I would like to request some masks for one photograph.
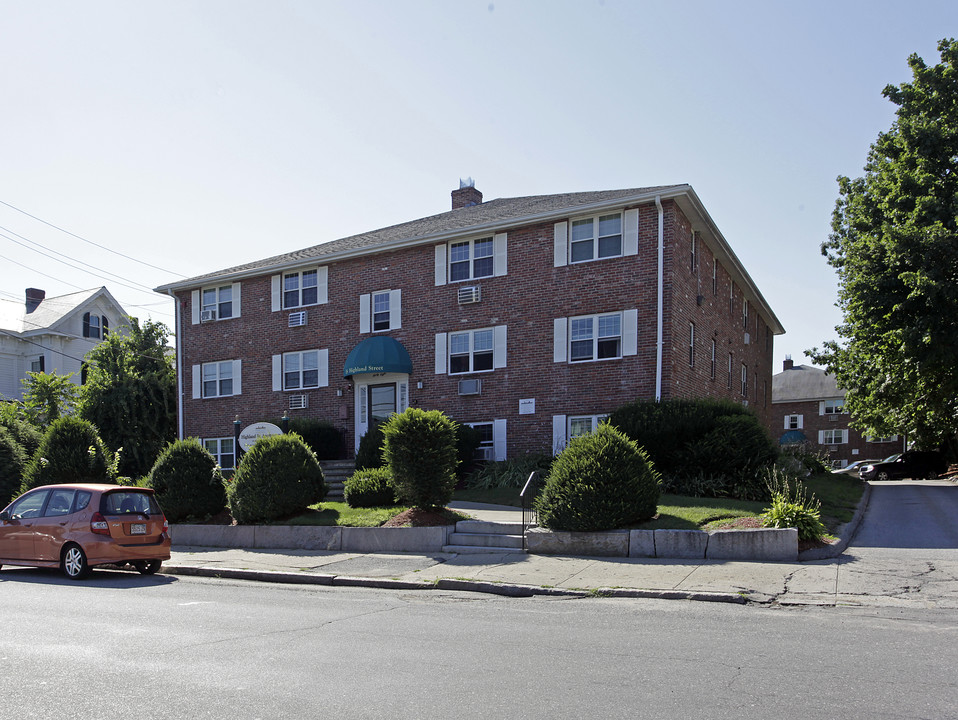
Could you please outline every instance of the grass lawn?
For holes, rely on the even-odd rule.
[[[278,525],[306,525],[329,526],[369,527],[378,527],[394,516],[408,509],[408,506],[381,507],[371,508],[352,508],[343,502],[323,502],[312,506],[304,513],[281,522],[272,523]]]

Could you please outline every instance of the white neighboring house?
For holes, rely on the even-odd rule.
[[[127,314],[105,287],[48,298],[43,290],[32,288],[26,290],[24,303],[0,298],[0,400],[21,400],[23,391],[21,382],[29,371],[74,373],[73,382],[80,386],[83,378],[82,366],[85,355],[109,333],[117,330],[123,325]]]

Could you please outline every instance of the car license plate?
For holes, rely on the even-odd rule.
[[[132,535],[145,535],[147,531],[147,527],[145,523],[132,523],[130,531]]]

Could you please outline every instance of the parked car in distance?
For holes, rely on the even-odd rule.
[[[104,484],[63,484],[43,486],[30,490],[9,504],[0,514],[0,567],[6,564],[22,566],[60,568],[69,579],[82,579],[94,566],[109,564],[121,565],[130,564],[140,573],[148,575],[158,571],[163,560],[169,560],[171,543],[167,521],[151,489]]]
[[[935,451],[914,451],[910,450],[902,453],[893,460],[887,460],[863,466],[860,471],[860,478],[865,481],[874,480],[883,481],[906,478],[921,479],[932,479],[947,471],[947,464],[942,453]]]
[[[841,474],[858,477],[860,469],[865,465],[882,462],[881,460],[875,459],[869,459],[863,460],[856,461],[843,468],[838,468],[831,471],[832,474]]]

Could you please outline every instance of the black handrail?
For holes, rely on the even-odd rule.
[[[532,471],[520,493],[522,512],[522,546],[525,551],[526,548],[526,527],[537,525],[537,513],[534,504],[537,495],[541,487],[540,475],[538,471]]]

